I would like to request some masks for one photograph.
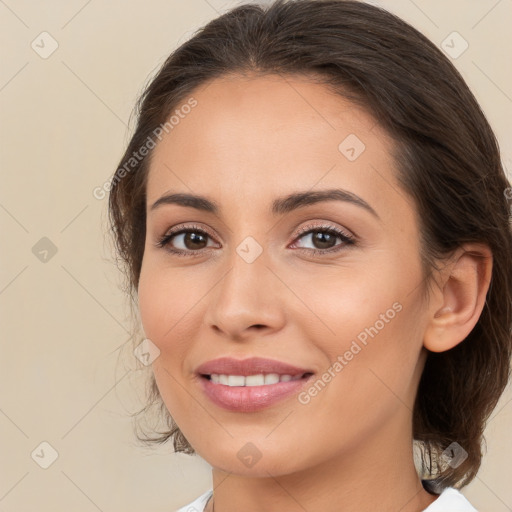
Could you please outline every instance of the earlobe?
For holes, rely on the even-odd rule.
[[[442,272],[440,287],[430,304],[430,314],[424,335],[424,347],[433,352],[442,352],[452,348],[465,339],[477,323],[484,306],[492,275],[492,253],[487,245],[476,244],[465,244],[457,250],[450,262]]]

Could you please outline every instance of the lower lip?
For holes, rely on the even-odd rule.
[[[230,386],[214,383],[205,377],[200,376],[201,384],[203,390],[213,403],[227,410],[241,412],[251,412],[260,410],[270,406],[290,396],[299,392],[311,378],[314,375],[312,375],[296,380],[267,385],[257,386]]]

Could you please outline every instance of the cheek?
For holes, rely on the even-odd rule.
[[[302,299],[302,314],[296,316],[295,320],[301,321],[304,328],[315,328],[310,337],[330,352],[336,354],[343,350],[361,333],[361,338],[364,342],[365,330],[372,328],[377,321],[378,332],[383,331],[399,316],[396,310],[401,305],[392,306],[401,300],[400,285],[398,280],[388,276],[395,276],[395,271],[375,269],[375,265],[367,265],[356,271],[352,266],[334,268],[327,271],[323,267],[314,272],[300,272],[287,276],[288,281],[294,283],[294,293]],[[309,310],[304,315],[304,304]],[[383,321],[379,315],[384,315]]]
[[[414,387],[413,377],[422,344],[421,300],[418,293],[411,293],[414,284],[420,277],[419,269],[414,263],[401,262],[394,258],[385,261],[383,257],[379,262],[365,267],[364,272],[353,272],[343,269],[335,269],[331,275],[310,275],[295,281],[298,285],[297,291],[307,298],[307,303],[314,314],[302,315],[302,330],[325,356],[325,371],[335,375],[327,386],[337,395],[344,396],[344,400],[334,400],[345,413],[349,409],[365,414],[366,403],[375,403],[377,408],[382,408],[397,399],[394,393],[401,397],[408,394]]]
[[[201,294],[190,285],[194,281],[184,279],[180,272],[174,272],[148,260],[143,263],[139,282],[138,295],[139,308],[141,320],[146,336],[152,341],[163,351],[169,348],[168,344],[176,339],[176,334],[180,332],[186,324],[193,305]]]
[[[138,297],[140,316],[145,335],[159,348],[161,354],[154,361],[152,365],[157,383],[165,402],[170,405],[174,400],[181,400],[180,396],[183,386],[189,385],[188,380],[193,376],[190,358],[196,340],[200,338],[201,321],[204,311],[205,295],[212,285],[208,285],[207,280],[199,278],[197,271],[193,267],[176,269],[170,267],[156,258],[148,258],[143,264],[139,281]]]
[[[149,270],[149,265],[143,263],[139,281],[138,294],[138,299],[140,315],[142,324],[146,337],[159,346],[162,335],[163,321],[162,315],[169,310],[168,298],[163,292],[161,284],[161,280],[157,278],[157,273]]]
[[[191,308],[190,302],[194,299],[187,296],[188,287],[176,280],[174,273],[160,267],[157,263],[147,260],[143,264],[139,281],[138,298],[140,316],[145,336],[159,348],[160,354],[152,363],[153,372],[161,396],[168,410],[180,417],[186,410],[183,404],[188,402],[187,396],[183,394],[183,373],[182,368],[190,342],[190,334],[186,329],[191,327],[187,313]]]

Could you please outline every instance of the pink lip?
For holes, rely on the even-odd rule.
[[[205,377],[200,377],[200,383],[204,392],[209,399],[218,406],[231,411],[240,412],[253,412],[270,406],[279,401],[299,392],[306,384],[310,380],[312,376],[308,376],[294,381],[280,382],[275,384],[260,386],[253,386],[233,387],[221,384],[216,384]]]
[[[278,361],[261,358],[254,358],[239,360],[225,357],[210,361],[199,366],[196,371],[199,376],[202,389],[208,398],[218,406],[231,411],[242,412],[252,412],[260,410],[286,398],[291,395],[299,392],[310,379],[312,375],[296,380],[261,386],[229,386],[212,382],[204,375],[219,374],[238,375],[245,376],[250,375],[275,373],[281,375],[286,375],[296,376],[314,372]]]
[[[240,360],[228,357],[223,357],[203,363],[196,369],[196,373],[200,375],[222,374],[243,376],[274,373],[281,375],[287,374],[293,376],[302,375],[305,373],[314,373],[310,370],[302,368],[286,363],[280,361],[257,357]]]

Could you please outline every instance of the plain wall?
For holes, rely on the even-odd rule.
[[[96,200],[92,191],[107,182],[119,161],[131,132],[127,124],[135,100],[150,76],[170,52],[210,19],[239,3],[216,0],[90,1],[85,0],[36,2],[11,0],[0,3],[2,65],[0,70],[1,148],[0,226],[2,230],[0,277],[0,318],[2,329],[0,364],[0,512],[71,510],[75,512],[171,511],[191,501],[211,486],[210,466],[198,457],[172,453],[171,444],[150,450],[137,446],[129,414],[141,405],[145,371],[128,371],[119,362],[120,347],[127,342],[131,325],[127,300],[119,288],[121,280],[105,239],[107,198]],[[470,44],[467,50],[453,61],[478,99],[498,137],[507,169],[512,169],[512,74],[510,65],[512,0],[397,0],[376,2],[401,16],[439,45],[455,30]],[[463,492],[478,509],[500,512],[512,511],[512,488],[510,484],[512,393],[508,387],[486,429],[488,451],[478,476]],[[52,449],[41,442],[49,443],[59,456],[46,470],[39,465],[51,462]],[[59,46],[50,56],[52,38]]]

